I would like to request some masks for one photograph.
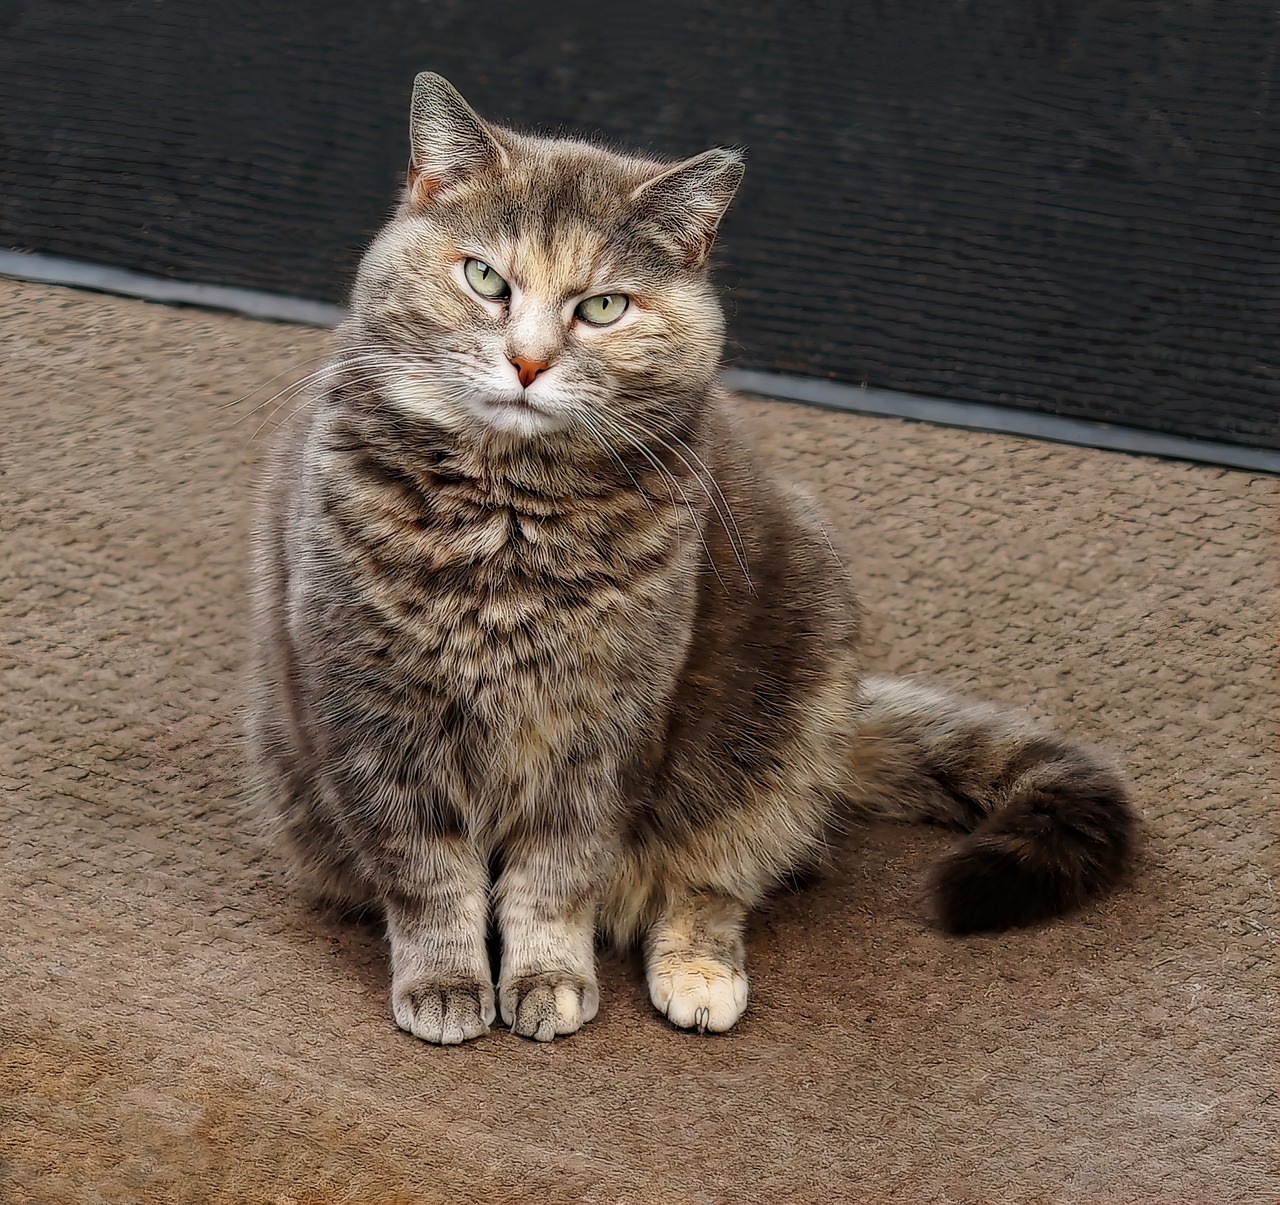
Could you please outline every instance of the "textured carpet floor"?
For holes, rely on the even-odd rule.
[[[245,515],[266,412],[234,400],[278,373],[300,373],[325,347],[323,333],[0,281],[0,686],[0,952],[0,1201],[55,1203],[562,1202],[1276,1202],[1280,1197],[1275,787],[1277,483],[1235,472],[753,402],[766,441],[826,500],[875,616],[875,665],[897,672],[928,671],[1110,745],[1130,768],[1148,823],[1143,867],[1131,889],[1082,916],[1003,938],[947,939],[926,927],[921,882],[945,835],[897,828],[849,836],[831,878],[779,901],[753,925],[753,1006],[735,1033],[709,1039],[675,1032],[650,1010],[634,960],[605,959],[602,1014],[576,1038],[541,1047],[498,1030],[466,1048],[432,1049],[396,1031],[387,1014],[385,948],[379,932],[306,912],[240,818],[236,717],[245,639]]]

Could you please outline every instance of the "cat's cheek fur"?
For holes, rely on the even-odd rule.
[[[437,424],[454,434],[463,434],[469,427],[478,426],[475,408],[458,395],[441,394],[433,381],[421,379],[407,371],[396,371],[388,374],[382,386],[382,393],[388,406],[408,418]]]

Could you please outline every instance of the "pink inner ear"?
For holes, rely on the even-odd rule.
[[[419,204],[424,204],[428,202],[439,187],[439,181],[429,177],[410,160],[406,170],[406,185],[412,202]]]

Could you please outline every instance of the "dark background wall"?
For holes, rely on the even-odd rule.
[[[749,147],[749,178],[723,233],[719,276],[730,290],[735,363],[1277,448],[1280,172],[1280,27],[1275,6],[1255,0],[871,0],[843,4],[763,3],[759,0],[558,3],[553,0],[256,0],[0,0],[0,243],[173,276],[341,300],[362,245],[384,217],[404,165],[407,97],[416,70],[447,74],[486,116],[544,130],[600,131],[607,138],[679,156],[719,143]]]

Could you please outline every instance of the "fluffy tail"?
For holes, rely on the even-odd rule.
[[[932,884],[940,923],[952,933],[998,930],[1032,923],[1070,910],[1114,885],[1128,866],[1135,841],[1136,816],[1120,776],[1099,752],[1020,716],[913,681],[869,676],[859,687],[862,712],[854,754],[853,803],[866,813],[881,818],[939,823],[963,829],[968,834],[937,866]]]

